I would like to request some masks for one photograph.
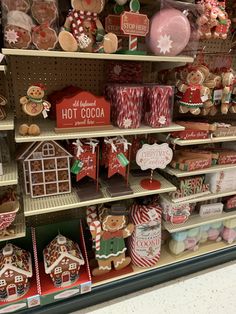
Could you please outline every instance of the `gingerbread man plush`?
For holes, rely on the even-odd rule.
[[[98,264],[97,268],[93,269],[92,274],[96,276],[102,275],[111,271],[113,262],[115,270],[119,270],[124,268],[129,265],[131,261],[130,257],[126,257],[125,253],[127,249],[125,243],[124,239],[130,236],[134,230],[134,225],[128,223],[126,216],[121,212],[116,213],[113,208],[102,208],[99,213],[99,220],[95,221],[90,221],[89,216],[95,214],[91,212],[88,216],[88,212],[91,208],[87,210],[87,220],[89,224],[90,230],[95,243],[96,249],[95,253]]]
[[[45,117],[47,117],[47,111],[49,111],[51,104],[43,99],[45,95],[44,88],[41,84],[36,84],[29,87],[27,92],[27,96],[21,97],[20,100],[20,104],[22,105],[22,109],[28,116],[35,117],[40,115],[41,113]],[[32,124],[30,125],[26,124],[22,124],[19,129],[19,133],[22,135],[39,135],[40,133],[40,129],[38,125],[36,124]]]
[[[102,12],[104,8],[105,4],[105,0],[71,0],[71,5],[73,9],[69,14],[65,22],[64,26],[64,30],[60,32],[59,37],[59,42],[63,50],[73,52],[77,51],[92,52],[99,52],[112,53],[116,52],[118,45],[118,40],[116,35],[112,33],[105,34],[102,24],[99,19],[98,14]]]
[[[234,72],[230,70],[222,74],[222,80],[223,90],[221,104],[221,113],[223,114],[227,114],[229,110],[232,113],[236,113],[236,106],[235,104],[231,102],[232,92],[233,94],[233,89],[235,81],[235,74],[233,73]]]
[[[189,112],[193,114],[194,115],[199,115],[201,111],[201,109],[204,105],[204,102],[208,100],[209,90],[207,87],[203,86],[203,83],[205,79],[205,75],[203,69],[197,67],[189,70],[189,72],[186,78],[186,83],[181,84],[178,86],[178,90],[182,93],[182,95],[179,101],[179,112],[181,113],[185,113]]]

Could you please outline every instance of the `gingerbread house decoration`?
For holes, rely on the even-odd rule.
[[[21,297],[26,294],[29,288],[29,278],[32,277],[32,267],[31,254],[28,252],[12,244],[8,243],[0,252],[0,301],[12,301],[17,299]]]
[[[54,141],[44,141],[42,142],[37,142],[30,144],[18,158],[22,162],[25,187],[25,192],[33,198],[45,196],[48,196],[71,192],[70,162],[72,155],[56,142]]]
[[[44,259],[44,265],[46,274],[50,274],[51,278],[53,282],[55,287],[65,287],[70,285],[76,281],[79,277],[80,266],[85,263],[78,244],[67,238],[59,234],[43,251]]]

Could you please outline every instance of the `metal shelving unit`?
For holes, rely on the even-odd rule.
[[[194,57],[184,56],[165,56],[143,55],[114,54],[92,53],[75,52],[53,51],[32,50],[16,49],[2,49],[2,53],[7,56],[16,56],[39,57],[48,57],[71,58],[85,59],[106,60],[113,60],[132,61],[155,62],[174,62],[191,63],[194,61]]]
[[[215,222],[219,222],[228,219],[236,218],[236,211],[232,212],[230,212],[228,213],[224,212],[220,214],[216,215],[213,215],[209,217],[203,218],[198,215],[194,215],[190,216],[188,220],[183,224],[173,224],[169,222],[163,222],[163,224],[166,230],[171,233],[177,232],[181,231],[200,226]]]
[[[125,136],[130,135],[149,134],[170,132],[184,130],[184,127],[178,125],[173,122],[169,127],[159,128],[153,128],[146,126],[142,126],[137,129],[119,129],[118,127],[114,127],[110,129],[104,130],[74,132],[68,133],[69,132],[63,133],[55,133],[54,129],[56,125],[54,121],[47,120],[49,121],[44,121],[39,123],[41,128],[41,133],[38,137],[32,136],[22,136],[18,133],[18,129],[21,122],[16,125],[15,135],[15,139],[16,143],[30,142],[34,141],[53,140],[75,139],[80,138],[80,139],[84,138],[101,137],[122,135]]]
[[[72,191],[72,193],[63,195],[51,196],[33,199],[28,195],[23,197],[24,206],[24,210],[25,216],[31,216],[40,214],[44,214],[64,210],[83,207],[88,206],[121,200],[124,200],[148,195],[166,193],[175,191],[176,187],[170,183],[165,179],[159,175],[155,175],[154,178],[160,181],[162,187],[158,190],[146,190],[141,187],[139,183],[142,177],[134,177],[130,176],[130,185],[134,193],[133,194],[114,197],[110,197],[106,191],[105,185],[102,188],[103,197],[99,199],[90,200],[81,202],[75,190]]]
[[[6,119],[0,121],[0,131],[7,131],[14,130],[14,115],[12,113],[8,113]]]
[[[166,167],[165,171],[168,173],[177,177],[184,177],[197,175],[210,173],[214,173],[226,170],[235,169],[236,169],[236,164],[228,164],[226,165],[216,165],[211,167],[193,171],[184,171],[176,169],[170,167]]]
[[[0,176],[0,186],[4,186],[15,185],[18,183],[18,177],[17,166],[15,162],[12,162],[8,165],[3,165],[3,174],[4,175]]]
[[[90,306],[116,298],[148,287],[172,280],[181,276],[185,276],[192,273],[236,259],[236,243],[229,245],[222,242],[210,242],[200,247],[198,251],[185,253],[180,256],[174,256],[169,253],[167,248],[164,247],[162,251],[161,257],[157,266],[149,269],[134,268],[134,272],[110,280],[103,281],[92,286],[92,290],[90,293],[70,298],[61,302],[56,302],[49,305],[35,308],[22,310],[21,314],[61,314],[68,313]]]

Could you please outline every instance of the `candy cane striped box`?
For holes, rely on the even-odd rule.
[[[139,267],[150,267],[155,265],[158,261],[160,257],[161,243],[161,216],[162,210],[160,206],[156,205],[132,205],[130,213],[131,222],[136,226],[132,235],[128,240],[129,246],[129,255],[131,258],[133,264]]]

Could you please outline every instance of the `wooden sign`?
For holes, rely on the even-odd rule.
[[[107,33],[111,32],[117,35],[118,36],[122,37],[126,37],[129,35],[125,35],[123,31],[121,29],[121,19],[120,15],[108,15],[105,20],[105,29]]]
[[[139,37],[144,37],[148,34],[149,30],[149,20],[147,16],[148,15],[140,14],[138,13],[125,11],[121,16],[121,29],[125,35],[131,35]]]
[[[221,203],[212,203],[214,204],[209,204],[201,205],[200,208],[199,215],[202,217],[207,217],[218,214],[221,214],[223,210],[223,204]]]
[[[92,128],[93,129],[111,128],[110,121],[110,103],[106,101],[104,97],[98,97],[89,92],[83,91],[79,91],[79,92],[70,97],[65,97],[56,105],[56,109],[57,127],[55,130],[57,132],[69,131]]]
[[[172,137],[179,138],[184,140],[199,139],[204,139],[208,138],[209,134],[209,132],[204,130],[187,130],[189,129],[183,131],[179,131],[172,133]]]
[[[160,169],[164,169],[171,161],[173,156],[173,152],[171,148],[169,147],[167,143],[164,143],[160,145],[156,144],[150,145],[148,144],[144,144],[141,149],[139,149],[136,156],[136,160],[137,164],[141,167],[142,170],[152,169],[153,170],[158,168]]]

